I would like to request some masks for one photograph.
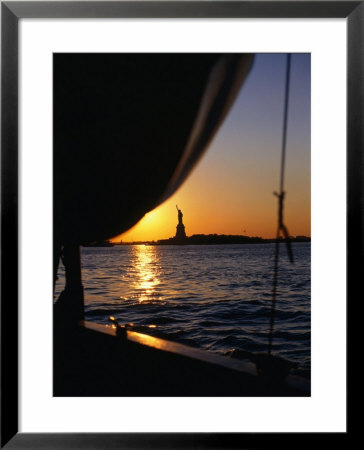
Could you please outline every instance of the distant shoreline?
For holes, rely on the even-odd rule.
[[[142,241],[126,242],[114,243],[114,245],[181,245],[215,245],[238,244],[263,244],[276,242],[276,239],[272,238],[268,239],[259,237],[252,237],[241,235],[225,235],[211,234],[207,235],[199,234],[187,237],[183,239],[178,239],[174,237],[168,239],[164,239],[156,241]],[[311,237],[303,236],[297,236],[293,237],[290,237],[290,242],[294,243],[305,242],[311,242]],[[284,243],[286,239],[280,238],[280,242]]]

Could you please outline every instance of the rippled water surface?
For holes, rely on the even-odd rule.
[[[245,245],[171,246],[128,245],[98,248],[82,248],[82,270],[86,299],[86,320],[105,324],[111,314],[121,323],[132,323],[135,330],[164,337],[194,346],[225,354],[239,354],[239,350],[248,351],[267,351],[269,319],[271,305],[274,244],[249,244]],[[287,260],[286,251],[282,244],[273,347],[273,353],[298,363],[300,369],[310,370],[310,243],[295,243],[293,247],[295,262],[292,266]],[[64,282],[64,272],[61,266],[56,290],[59,294]]]

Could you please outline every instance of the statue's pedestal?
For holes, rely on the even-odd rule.
[[[186,239],[185,226],[182,224],[178,224],[176,228],[176,233],[175,238],[179,240],[184,239]]]

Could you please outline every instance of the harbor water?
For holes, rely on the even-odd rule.
[[[272,293],[274,244],[244,244],[240,245],[187,245],[183,246],[139,245],[116,245],[112,247],[82,247],[81,253],[83,282],[85,290],[85,319],[105,325],[112,314],[121,324],[130,323],[133,330],[176,341],[232,357],[239,357],[242,352],[267,352]],[[297,363],[299,372],[309,375],[310,369],[310,319],[311,315],[310,286],[310,243],[295,243],[292,245],[295,261],[293,265],[289,263],[285,247],[281,243],[278,283],[272,354],[276,355]],[[56,287],[56,298],[62,290],[64,283],[64,268],[60,265]]]

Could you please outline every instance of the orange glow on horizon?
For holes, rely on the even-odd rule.
[[[149,213],[132,228],[123,234],[114,238],[113,242],[154,241],[175,236],[178,220],[175,204],[181,209],[187,237],[196,234],[224,234],[254,236],[265,238],[275,238],[278,219],[278,206],[274,191],[279,191],[279,183],[282,145],[285,63],[285,54],[258,54],[252,69],[229,114],[213,140],[207,152],[185,182],[172,197]],[[284,222],[291,236],[311,236],[311,229],[310,167],[311,163],[311,104],[310,100],[311,84],[311,63],[309,54],[293,54],[292,59],[292,69],[290,90],[284,189],[286,193],[284,207]]]
[[[176,207],[176,203],[183,212],[183,221],[186,228],[186,235],[190,236],[194,234],[223,234],[257,236],[265,238],[271,238],[275,237],[277,226],[277,200],[273,193],[276,189],[277,177],[273,170],[268,171],[260,170],[259,174],[249,173],[242,164],[241,173],[235,168],[227,175],[215,167],[212,171],[206,154],[206,161],[202,161],[200,165],[172,197],[144,216],[136,225],[126,232],[112,239],[113,242],[155,241],[161,239],[167,239],[175,235],[178,221]],[[291,235],[296,236],[301,235],[310,236],[310,209],[309,180],[304,180],[301,185],[298,175],[292,174],[287,179],[287,183],[284,220]]]

